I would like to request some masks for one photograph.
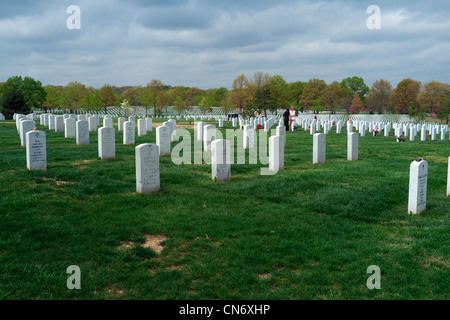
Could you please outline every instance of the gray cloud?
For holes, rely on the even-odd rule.
[[[354,75],[362,76],[369,85],[381,78],[389,79],[394,86],[404,78],[409,77],[425,82],[430,80],[449,81],[450,24],[448,4],[444,1],[378,1],[382,16],[381,30],[368,30],[366,26],[367,14],[366,9],[373,1],[210,1],[204,0],[176,1],[109,1],[66,0],[62,1],[24,1],[20,4],[1,2],[0,19],[0,82],[13,75],[29,75],[47,84],[63,85],[75,80],[97,88],[107,83],[115,85],[144,85],[156,77],[169,84],[207,88],[224,86],[230,87],[234,78],[242,73],[250,77],[258,70],[283,76],[287,81],[306,81],[314,76],[330,82]],[[67,30],[66,25],[66,9],[71,3],[81,7],[81,30]]]

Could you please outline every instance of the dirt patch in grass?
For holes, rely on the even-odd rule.
[[[73,184],[73,182],[63,181],[56,181],[56,183],[58,186],[68,184]]]
[[[270,273],[266,273],[264,274],[259,274],[258,277],[260,280],[264,280],[270,278],[271,276],[271,274]]]
[[[117,249],[121,250],[130,248],[135,245],[135,243],[131,241],[121,241],[121,244]]]
[[[178,271],[183,269],[183,267],[181,266],[170,266],[166,268],[167,271],[171,271],[178,270]]]
[[[162,245],[160,244],[168,239],[166,236],[160,235],[152,235],[146,234],[145,237],[145,242],[142,244],[136,244],[135,242],[131,241],[122,241],[120,242],[120,246],[117,247],[118,250],[122,250],[127,249],[140,245],[145,248],[149,248],[159,255],[162,251],[164,249]]]
[[[164,249],[161,245],[161,243],[167,240],[168,238],[162,235],[152,235],[146,234],[145,236],[146,240],[144,244],[141,245],[146,248],[150,248],[159,255],[162,251]]]

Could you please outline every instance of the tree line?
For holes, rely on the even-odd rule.
[[[70,83],[66,86],[42,86],[41,82],[29,77],[23,78],[19,76],[10,77],[5,83],[0,83],[0,109],[7,118],[11,118],[13,113],[26,113],[36,109],[42,109],[46,112],[64,108],[69,113],[82,109],[89,112],[104,110],[111,106],[131,108],[138,107],[144,108],[146,114],[160,115],[171,105],[178,114],[188,113],[196,105],[205,114],[213,107],[220,107],[224,113],[237,112],[246,117],[256,113],[265,114],[292,106],[300,112],[311,110],[316,113],[323,111],[328,111],[333,114],[337,112],[344,112],[348,114],[367,113],[397,113],[422,118],[429,114],[448,121],[450,110],[450,85],[436,81],[431,81],[423,84],[419,81],[404,78],[394,89],[389,81],[382,79],[375,81],[370,89],[361,77],[354,76],[327,84],[324,80],[313,78],[306,82],[299,81],[288,83],[280,76],[256,71],[252,79],[247,78],[243,73],[233,80],[231,91],[224,87],[205,90],[199,88],[167,85],[158,79],[153,79],[144,87],[117,87],[106,84],[100,89],[89,87],[76,81]]]

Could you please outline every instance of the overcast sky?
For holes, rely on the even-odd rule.
[[[13,75],[30,76],[47,85],[64,85],[75,80],[97,88],[107,84],[119,86],[144,86],[156,77],[167,84],[199,87],[203,89],[223,87],[230,88],[233,80],[242,73],[251,78],[257,70],[280,75],[289,82],[318,78],[330,83],[351,76],[361,76],[369,86],[380,77],[389,80],[394,86],[407,77],[424,82],[435,80],[450,83],[450,0],[416,1],[343,1],[191,0],[156,1],[132,0],[9,1],[0,0],[0,82]],[[81,11],[81,30],[68,30],[66,22],[71,15],[66,12],[69,5],[78,5]],[[381,29],[368,30],[366,21],[372,15],[365,12],[370,5],[377,5],[381,10]]]

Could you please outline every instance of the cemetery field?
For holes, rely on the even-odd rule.
[[[326,137],[327,151],[325,164],[312,164],[313,137],[305,131],[288,132],[285,151],[285,169],[272,176],[260,175],[260,169],[269,165],[232,164],[230,182],[220,184],[211,180],[211,165],[174,165],[169,155],[160,158],[161,191],[148,195],[136,193],[135,146],[122,145],[123,133],[116,130],[116,160],[98,160],[97,132],[90,133],[90,146],[77,146],[74,139],[65,139],[63,134],[37,126],[47,133],[48,171],[29,171],[26,166],[25,148],[20,148],[20,139],[14,122],[1,122],[0,131],[0,299],[290,299],[450,299],[450,197],[445,197],[450,140],[419,141],[396,143],[394,136],[359,137],[359,161],[347,161],[347,130],[338,136],[333,128]],[[408,215],[409,164],[418,156],[428,161],[427,209],[420,215]],[[66,285],[69,275],[66,271],[73,264],[81,269],[81,290],[69,290]],[[365,273],[370,265],[379,266],[381,271],[381,289],[369,290],[366,283],[371,274]],[[143,137],[136,136],[136,146],[142,143],[156,143],[154,130]]]

